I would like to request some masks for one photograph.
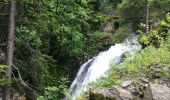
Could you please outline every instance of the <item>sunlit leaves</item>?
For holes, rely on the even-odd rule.
[[[6,67],[5,65],[1,65],[0,63],[0,72],[4,72],[4,71]]]
[[[18,34],[18,37],[15,39],[19,42],[20,41],[21,42],[25,42],[30,44],[33,48],[38,49],[41,47],[42,43],[41,39],[40,38],[40,34],[39,34],[35,31],[31,30],[24,26],[20,26],[22,27],[18,27],[16,30]]]
[[[161,47],[169,37],[170,36],[169,31],[170,27],[168,26],[170,26],[170,22],[168,22],[169,15],[167,13],[166,18],[166,19],[161,21],[157,24],[155,26],[151,26],[151,28],[148,35],[147,36],[144,32],[143,34],[140,30],[140,33],[142,33],[140,39],[139,38],[140,43],[144,44],[146,46],[150,45],[154,45],[156,47]]]

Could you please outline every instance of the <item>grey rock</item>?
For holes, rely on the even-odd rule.
[[[122,88],[126,88],[127,87],[133,83],[131,80],[130,80],[123,82],[121,85]]]
[[[133,95],[128,91],[124,89],[118,87],[114,87],[118,90],[119,94],[120,98],[121,96],[121,100],[132,100],[133,99]]]
[[[118,94],[117,89],[113,88],[99,88],[101,89],[97,89],[91,92],[90,95],[90,100],[120,100],[122,99],[118,96],[117,92]]]
[[[170,100],[170,88],[167,87],[167,86],[155,84],[150,84],[146,87],[145,91],[144,98],[143,100]]]
[[[119,87],[114,87],[110,88],[103,88],[97,89],[91,92],[90,95],[90,100],[133,100],[133,95],[129,92],[128,91],[123,89]]]
[[[139,78],[139,80],[143,83],[149,83],[149,81],[147,79],[143,78]]]

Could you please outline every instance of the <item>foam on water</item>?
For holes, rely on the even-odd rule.
[[[141,48],[141,47],[137,41],[138,37],[134,35],[130,38],[126,38],[124,42],[120,44],[116,44],[113,46],[112,46],[106,51],[100,53],[95,57],[94,58],[89,60],[81,66],[79,70],[75,79],[71,85],[69,91],[71,95],[73,100],[77,100],[76,99],[82,92],[87,90],[86,87],[88,83],[95,81],[102,76],[106,76],[107,74],[107,72],[112,64],[114,64],[118,63],[122,59],[122,55],[126,52],[128,51],[133,52],[133,51]]]

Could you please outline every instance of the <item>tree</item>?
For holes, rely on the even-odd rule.
[[[15,26],[15,22],[16,6],[16,1],[14,0],[12,1],[11,2],[10,10],[9,23],[8,33],[7,46],[7,53],[6,60],[6,64],[8,67],[6,69],[6,73],[5,71],[6,79],[7,77],[10,81],[11,80],[12,70],[13,58],[14,44],[14,40]],[[11,96],[10,88],[9,86],[5,86],[3,93],[3,100],[11,100],[10,96]]]
[[[138,26],[140,23],[145,21],[146,17],[146,0],[122,0],[122,4],[121,2],[117,7],[117,8],[120,13],[121,17],[131,22],[132,24],[133,29],[137,30]]]
[[[146,7],[146,34],[148,34],[149,30],[149,4],[148,0],[146,0],[146,4],[147,2]]]

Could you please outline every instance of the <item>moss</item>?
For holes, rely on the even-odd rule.
[[[102,94],[98,93],[94,93],[89,97],[93,100],[103,100],[104,98]]]

